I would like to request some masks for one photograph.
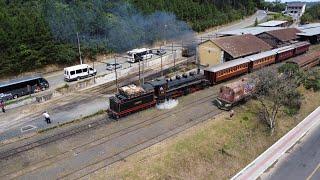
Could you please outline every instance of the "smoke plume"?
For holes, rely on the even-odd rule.
[[[47,0],[44,7],[45,16],[55,40],[62,42],[75,43],[77,42],[76,34],[78,31],[82,47],[83,46],[86,48],[94,48],[98,47],[104,49],[108,49],[116,52],[120,52],[146,44],[151,44],[158,40],[178,39],[186,37],[193,37],[193,32],[189,26],[185,22],[178,20],[174,14],[163,12],[157,12],[148,15],[144,15],[131,5],[123,1],[99,0],[86,1],[60,0]]]

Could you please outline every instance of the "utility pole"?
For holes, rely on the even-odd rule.
[[[78,32],[76,33],[77,35],[78,48],[80,60],[80,64],[82,64],[83,63],[81,55],[80,44],[80,42]]]
[[[115,73],[116,85],[116,89],[118,93],[118,80],[117,69],[116,65],[117,67],[117,60],[115,56],[115,66],[114,64],[115,68]]]
[[[200,72],[200,64],[198,56],[198,45],[197,43],[196,50],[196,54],[195,52],[196,56],[197,70],[197,74],[201,73]]]
[[[162,47],[160,44],[160,50],[161,64],[161,77],[163,77],[163,67],[162,54]]]
[[[173,42],[171,47],[172,51],[172,54],[174,62],[174,73],[176,71],[175,68],[175,60],[173,46]]]

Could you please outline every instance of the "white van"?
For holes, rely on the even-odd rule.
[[[94,69],[90,66],[86,64],[80,64],[82,65],[77,65],[65,68],[64,69],[64,77],[65,81],[68,81],[79,80],[87,77],[96,75],[97,73],[96,69]]]
[[[143,61],[144,60],[151,59],[153,56],[152,50],[146,48],[143,48],[139,49],[134,49],[130,51],[127,52],[128,57],[129,55],[128,62],[131,63],[139,62],[139,59],[137,58],[141,57]]]

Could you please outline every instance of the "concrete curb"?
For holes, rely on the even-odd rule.
[[[301,122],[295,127],[285,135],[281,138],[269,148],[253,161],[242,170],[233,177],[232,176],[231,180],[237,180],[256,179],[263,173],[271,166],[286,152],[313,127],[320,122],[320,106],[310,114]]]

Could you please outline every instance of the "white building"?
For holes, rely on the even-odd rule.
[[[306,7],[306,3],[300,2],[289,2],[286,7],[285,14],[287,14],[291,16],[295,19],[297,19],[302,16],[305,12]]]

